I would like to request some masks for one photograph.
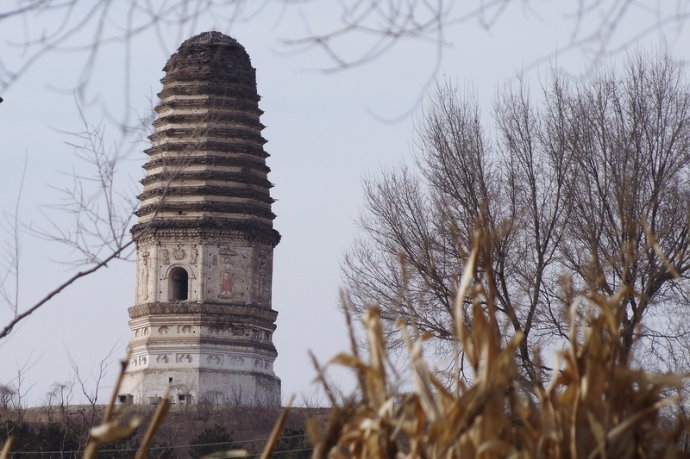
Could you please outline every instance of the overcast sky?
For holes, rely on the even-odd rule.
[[[336,308],[341,283],[338,265],[357,232],[355,221],[361,209],[361,179],[412,158],[415,122],[420,120],[430,78],[448,78],[464,90],[475,92],[489,123],[492,96],[522,73],[536,94],[549,66],[558,66],[575,78],[603,63],[624,62],[625,53],[597,60],[590,48],[570,47],[574,23],[559,6],[550,12],[537,2],[513,2],[488,29],[474,19],[448,28],[441,64],[434,74],[437,48],[433,43],[405,39],[385,55],[360,67],[333,73],[315,71],[333,64],[318,50],[297,51],[281,42],[317,30],[328,30],[337,18],[331,1],[283,9],[275,1],[250,20],[229,23],[218,14],[205,15],[185,28],[162,27],[136,36],[130,44],[131,66],[126,66],[126,47],[117,42],[103,46],[95,62],[84,95],[84,112],[90,123],[104,123],[108,145],[120,137],[116,122],[146,118],[157,101],[163,64],[185,38],[204,31],[217,30],[230,34],[245,46],[256,69],[270,165],[276,227],[283,237],[274,254],[273,308],[279,312],[275,342],[279,355],[274,369],[282,381],[284,401],[293,393],[314,399],[313,370],[306,351],[311,349],[322,362],[348,347],[343,319]],[[66,229],[72,224],[68,216],[52,213],[50,206],[60,203],[57,188],[71,185],[70,171],[85,172],[68,143],[75,140],[68,134],[82,129],[72,90],[82,73],[87,55],[78,49],[46,53],[11,85],[1,78],[3,102],[0,106],[0,133],[3,165],[0,169],[1,208],[6,217],[13,214],[25,160],[27,165],[18,218],[28,226],[48,228],[45,211]],[[113,363],[124,355],[129,336],[127,308],[133,305],[135,288],[134,263],[117,262],[69,288],[20,325],[9,338],[0,341],[0,383],[12,383],[17,368],[28,366],[23,382],[30,404],[42,404],[52,383],[74,378],[68,355],[85,377],[98,372],[98,363],[109,355],[110,368],[102,383],[103,397],[108,395],[117,370]],[[20,241],[21,253],[19,284],[20,309],[24,309],[68,277],[74,271],[59,262],[74,256],[65,248],[22,232]],[[32,51],[15,45],[25,37],[27,24],[34,33],[49,23],[47,16],[35,18],[0,21],[0,55],[6,70],[20,65]],[[646,51],[667,47],[676,59],[689,59],[688,34],[670,27],[645,36],[637,44]],[[118,164],[119,190],[129,197],[136,195],[146,159],[141,142]],[[646,10],[632,10],[625,16],[611,47],[627,42],[657,19]],[[354,55],[367,43],[352,35],[339,48],[345,55]],[[72,45],[88,42],[90,29],[71,38]],[[0,243],[11,246],[12,236],[5,225]],[[332,377],[347,388],[350,382],[338,371]],[[11,315],[3,303],[0,318],[3,326]],[[75,402],[84,399],[75,392]]]

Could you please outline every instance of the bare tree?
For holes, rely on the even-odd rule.
[[[690,141],[690,98],[687,85],[678,68],[667,59],[648,66],[649,56],[640,56],[629,64],[627,79],[621,81],[611,74],[599,76],[596,80],[579,85],[569,108],[572,120],[569,147],[573,152],[576,169],[572,198],[573,214],[563,246],[563,263],[583,282],[595,285],[604,293],[612,295],[623,287],[625,292],[621,314],[625,329],[623,335],[626,351],[631,349],[635,334],[639,332],[651,339],[684,338],[684,348],[688,343],[687,329],[677,336],[648,327],[643,332],[637,329],[646,317],[677,305],[689,305],[687,293],[673,278],[677,276],[687,279],[690,271]]]
[[[84,131],[69,134],[75,140],[71,144],[80,163],[67,173],[72,180],[69,186],[53,190],[60,201],[43,212],[47,224],[43,227],[20,224],[20,208],[21,188],[18,196],[14,214],[7,217],[7,226],[12,232],[13,240],[9,241],[5,266],[0,269],[0,297],[9,307],[13,316],[0,330],[0,340],[10,334],[15,326],[75,282],[105,267],[114,260],[126,259],[131,255],[133,242],[128,231],[137,203],[132,192],[123,187],[122,179],[118,179],[118,167],[137,143],[133,141],[141,131],[131,131],[120,137],[114,145],[106,145],[103,125],[91,125],[80,110]],[[20,252],[21,237],[24,232],[65,246],[75,255],[71,258],[63,258],[62,263],[81,270],[69,276],[66,280],[54,287],[39,300],[27,307],[19,302]],[[56,223],[54,218],[55,212],[69,216],[71,227]]]
[[[65,381],[63,382],[55,382],[50,386],[50,390],[46,393],[45,402],[45,409],[47,416],[49,422],[54,422],[54,410],[57,410],[60,416],[59,421],[65,425],[69,425],[70,421],[68,414],[69,407],[72,402],[75,381]]]
[[[3,417],[7,420],[10,420],[17,424],[23,422],[26,398],[33,385],[31,383],[27,388],[26,377],[27,373],[36,362],[29,357],[22,365],[17,367],[14,378],[8,382],[0,385],[0,421]]]
[[[657,354],[676,357],[678,365],[687,368],[684,351],[690,342],[685,325],[690,312],[680,283],[690,275],[688,229],[690,222],[690,164],[688,87],[679,69],[667,57],[649,61],[647,56],[631,61],[623,79],[603,72],[570,87],[557,75],[543,91],[540,103],[522,83],[498,97],[494,107],[495,135],[487,135],[476,103],[469,97],[460,100],[450,86],[439,87],[418,134],[417,170],[402,168],[365,182],[366,210],[360,221],[365,236],[356,242],[344,262],[343,271],[350,294],[347,306],[360,313],[371,303],[380,304],[383,318],[390,323],[400,318],[414,325],[419,332],[431,332],[441,346],[452,339],[453,301],[471,239],[478,226],[487,239],[477,282],[488,284],[484,291],[493,292],[504,338],[522,333],[519,357],[526,381],[536,382],[542,368],[536,348],[567,336],[564,308],[582,287],[593,287],[609,296],[624,290],[625,348],[629,351],[635,341],[657,344]],[[672,322],[652,319],[654,315],[672,317]],[[473,326],[466,311],[465,326]],[[395,338],[397,327],[388,328]]]
[[[99,400],[99,395],[100,389],[107,372],[112,354],[115,349],[114,345],[110,350],[107,355],[100,359],[97,370],[91,373],[87,376],[83,375],[77,364],[68,352],[68,358],[70,362],[76,383],[80,388],[82,396],[86,399],[88,406],[88,410],[80,410],[83,428],[87,433],[97,422],[97,417],[100,411]]]

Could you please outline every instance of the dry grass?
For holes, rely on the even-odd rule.
[[[689,430],[680,399],[670,395],[684,383],[685,375],[649,373],[632,367],[622,357],[620,303],[618,295],[610,298],[586,292],[577,295],[570,309],[569,346],[557,353],[555,369],[548,382],[525,389],[520,385],[515,357],[521,337],[517,335],[507,342],[499,336],[491,292],[485,292],[476,281],[479,244],[472,249],[459,290],[456,306],[456,333],[458,348],[463,350],[472,367],[473,383],[468,385],[457,379],[450,384],[431,371],[422,354],[424,337],[413,341],[404,324],[400,324],[406,341],[414,391],[399,394],[387,376],[386,353],[379,310],[372,308],[364,317],[368,346],[368,359],[364,359],[354,346],[352,353],[338,355],[330,363],[350,367],[358,377],[360,393],[358,399],[337,403],[326,428],[310,425],[310,435],[315,446],[314,457],[421,458],[531,458],[542,457],[579,458],[688,457],[684,443]],[[462,302],[471,301],[471,332],[464,324]],[[575,309],[584,304],[592,309],[585,322],[576,320]],[[665,422],[660,422],[662,409],[666,415]]]

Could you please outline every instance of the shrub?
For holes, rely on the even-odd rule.
[[[223,426],[217,424],[203,430],[198,437],[192,441],[189,451],[190,456],[195,459],[201,458],[216,452],[240,449],[234,444],[232,436]]]

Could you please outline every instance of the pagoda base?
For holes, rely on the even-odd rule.
[[[281,400],[280,378],[260,373],[202,369],[195,371],[188,368],[167,368],[165,369],[149,369],[127,372],[122,383],[118,397],[120,402],[126,404],[157,404],[168,393],[173,404],[187,404],[210,403],[217,405],[250,406],[280,406]]]

